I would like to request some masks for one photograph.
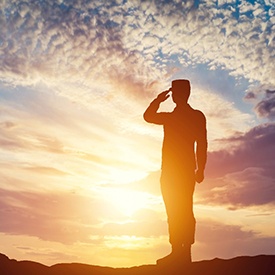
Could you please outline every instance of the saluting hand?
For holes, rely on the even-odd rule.
[[[169,90],[164,91],[160,93],[157,97],[157,99],[159,102],[163,102],[164,101],[168,98],[169,98],[170,95],[167,94],[170,92],[170,88]]]

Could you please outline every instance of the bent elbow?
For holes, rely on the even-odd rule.
[[[146,111],[143,115],[144,120],[149,123],[150,123],[150,116]]]

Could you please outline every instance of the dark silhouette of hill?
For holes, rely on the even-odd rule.
[[[227,260],[219,259],[218,258],[211,260],[196,262],[192,263],[190,267],[181,269],[174,267],[160,267],[156,265],[148,265],[126,268],[116,268],[96,266],[78,263],[64,264],[57,264],[49,267],[32,261],[19,261],[13,260],[2,254],[0,254],[0,275],[150,275],[182,275],[180,274],[197,275],[205,274],[214,275],[224,275],[228,274],[239,275],[275,275],[275,255],[242,256]]]

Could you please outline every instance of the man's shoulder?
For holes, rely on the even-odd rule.
[[[199,118],[204,119],[205,119],[205,116],[203,112],[197,109],[195,109],[190,106],[190,109],[193,114]]]
[[[175,119],[175,117],[179,117],[181,120],[183,117],[187,117],[188,119],[200,121],[205,121],[206,119],[206,118],[203,112],[197,109],[192,108],[189,104],[186,104],[188,105],[183,108],[176,107],[172,112],[168,113],[167,112],[167,117],[169,118],[171,114],[171,119]]]

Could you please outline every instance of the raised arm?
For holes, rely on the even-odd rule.
[[[199,128],[199,132],[196,143],[196,155],[197,163],[196,180],[199,184],[200,183],[204,180],[204,173],[205,167],[207,160],[207,145],[208,147],[207,138],[206,119],[204,115],[200,112]]]
[[[168,90],[159,94],[150,104],[144,113],[143,117],[146,122],[157,124],[163,124],[165,117],[165,113],[157,113],[158,110],[161,102],[165,101],[169,96],[168,94],[170,90]]]

